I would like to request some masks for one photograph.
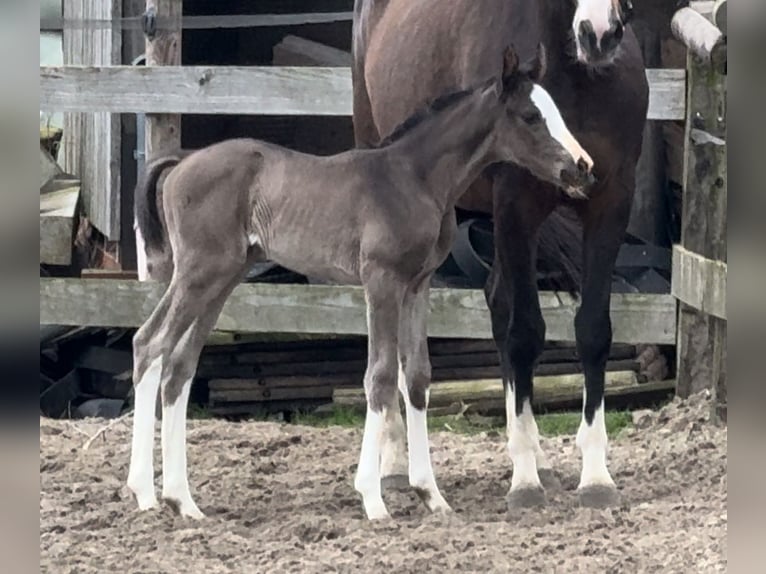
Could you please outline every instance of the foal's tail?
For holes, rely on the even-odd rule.
[[[138,180],[134,195],[134,228],[136,236],[136,243],[139,279],[143,281],[149,278],[166,281],[172,271],[172,256],[165,239],[164,214],[162,208],[162,176],[180,162],[186,154],[179,152],[158,158],[147,164],[144,174]]]

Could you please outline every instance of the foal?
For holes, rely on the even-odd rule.
[[[158,387],[162,398],[162,496],[180,515],[203,518],[188,489],[184,422],[189,393],[201,349],[232,290],[255,261],[269,259],[303,274],[363,286],[367,304],[368,360],[364,383],[368,406],[355,485],[369,520],[389,516],[381,495],[380,458],[384,424],[398,408],[397,385],[405,400],[409,451],[409,482],[431,511],[450,510],[436,484],[430,458],[426,419],[431,368],[426,344],[430,278],[449,252],[456,226],[454,204],[469,183],[490,164],[501,161],[516,162],[573,197],[582,197],[591,179],[592,160],[568,131],[551,97],[536,82],[541,70],[540,57],[522,66],[510,48],[504,53],[499,75],[471,89],[443,96],[407,121],[376,149],[352,150],[330,157],[316,157],[252,139],[227,140],[200,150],[178,161],[165,180],[161,205],[149,198],[135,215],[148,252],[158,248],[157,239],[169,243],[173,267],[168,289],[134,338],[135,410],[128,486],[136,496],[140,510],[156,506],[153,469],[154,415]],[[163,170],[169,163],[157,160],[154,165]],[[164,211],[164,231],[157,207]]]

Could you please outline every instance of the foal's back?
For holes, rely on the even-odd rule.
[[[388,154],[381,150],[352,150],[332,156],[314,156],[258,140],[242,138],[227,140],[194,152],[174,169],[168,179],[163,201],[170,236],[182,236],[185,243],[195,242],[220,252],[238,241],[234,248],[240,248],[243,241],[263,259],[270,259],[297,272],[315,277],[358,284],[360,271],[359,260],[363,242],[372,243],[388,235],[387,244],[396,243],[392,228],[404,223],[412,213],[411,205],[415,200],[410,192],[400,194],[395,191],[403,182],[390,180],[390,174],[395,172],[389,164]]]

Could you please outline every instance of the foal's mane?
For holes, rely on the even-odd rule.
[[[495,78],[491,78],[479,84],[469,88],[447,92],[437,97],[421,108],[417,110],[400,124],[386,137],[371,147],[378,148],[385,147],[397,141],[427,119],[459,102],[478,90],[487,87],[497,79]]]

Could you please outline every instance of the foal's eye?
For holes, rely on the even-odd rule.
[[[522,115],[522,119],[525,123],[529,124],[533,124],[538,123],[542,121],[542,116],[539,111],[535,110],[536,111],[527,112]]]

